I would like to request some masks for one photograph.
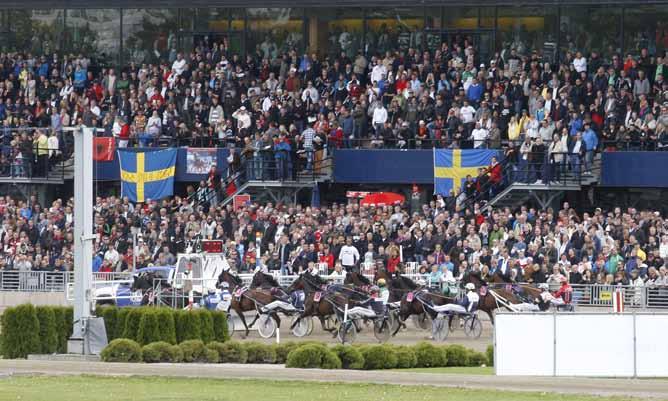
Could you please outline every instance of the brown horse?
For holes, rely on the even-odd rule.
[[[510,290],[506,289],[505,286],[501,287],[497,287],[490,289],[487,282],[483,280],[478,272],[467,272],[464,275],[460,284],[462,288],[469,282],[474,284],[479,293],[480,299],[478,305],[478,309],[487,313],[492,324],[494,324],[494,319],[493,312],[500,307],[500,305],[490,291],[494,291],[498,295],[510,303],[514,304],[521,303],[517,296]]]
[[[501,289],[505,289],[506,285],[511,284],[511,289],[516,296],[525,302],[532,303],[536,300],[540,300],[541,290],[526,282],[525,283],[508,281],[504,279],[504,277],[498,273],[492,275],[488,283],[492,284],[492,288],[496,290]],[[530,272],[530,269],[526,268],[524,277],[526,278],[526,272]]]
[[[238,296],[237,291],[243,288],[242,280],[237,276],[225,270],[219,277],[218,283],[227,282],[233,295],[230,306],[230,308],[236,312],[244,326],[245,330],[245,338],[249,333],[249,328],[253,326],[260,316],[259,308],[272,302],[278,298],[270,291],[258,288],[254,289],[247,289]],[[251,323],[247,325],[243,312],[257,311],[256,315]],[[280,319],[276,313],[272,313],[271,316],[280,328]]]
[[[384,269],[378,269],[374,275],[373,281],[377,283],[379,279],[383,279],[386,281],[387,287],[390,292],[390,296],[388,300],[391,303],[400,301],[406,293],[413,291],[418,288],[417,284],[409,278],[402,275],[397,272],[393,275]]]
[[[336,327],[328,327],[325,319],[337,314],[337,309],[343,309],[347,303],[352,307],[367,299],[366,294],[351,289],[341,285],[332,285],[326,291],[324,288],[328,283],[317,275],[301,274],[298,279],[293,282],[287,290],[288,294],[300,290],[305,292],[304,310],[292,324],[291,329],[295,327],[302,319],[314,316],[318,318],[322,326],[323,330],[336,334]]]

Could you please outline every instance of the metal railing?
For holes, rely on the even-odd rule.
[[[574,284],[571,304],[578,306],[603,307],[612,306],[614,291],[622,291],[626,307],[641,309],[661,309],[668,308],[668,285],[622,286],[618,285],[584,284]],[[73,272],[23,271],[6,271],[0,271],[0,291],[45,292],[65,292],[70,284],[73,283]],[[101,283],[130,283],[132,278],[132,272],[93,273],[93,281],[96,286]],[[287,287],[300,276],[296,275],[276,275],[276,279],[281,286]],[[405,275],[414,281],[423,280],[429,284],[429,274],[422,274],[413,271]],[[321,278],[338,283],[343,283],[343,277],[329,274],[321,274]],[[244,273],[239,275],[245,285],[250,285],[254,274]],[[204,279],[193,280],[193,284],[200,285],[214,286],[215,283],[209,283]],[[373,274],[364,274],[368,279],[373,280]],[[441,283],[442,287],[449,284]]]

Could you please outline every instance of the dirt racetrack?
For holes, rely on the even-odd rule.
[[[479,338],[470,338],[465,335],[464,330],[457,325],[456,329],[450,332],[444,344],[459,344],[478,351],[485,351],[488,345],[493,344],[493,328],[486,314],[479,314],[482,323],[483,331]],[[296,337],[290,331],[291,318],[281,317],[280,341],[320,341],[333,344],[339,341],[331,334],[323,331],[320,323],[317,319],[313,320],[314,325],[313,331],[310,335],[303,337]],[[388,344],[411,345],[421,341],[433,341],[429,339],[431,331],[417,328],[410,318],[406,324],[407,328],[399,331],[395,337],[391,337]],[[378,340],[374,337],[372,325],[362,325],[362,329],[357,336],[354,343],[368,343],[377,344]],[[247,340],[259,341],[271,343],[276,341],[275,337],[263,339],[256,330],[251,329]],[[235,332],[233,336],[234,340],[244,340],[241,322],[235,318]],[[246,318],[247,322],[253,321],[249,314]]]
[[[192,364],[143,364],[65,361],[21,360],[0,360],[0,388],[2,375],[36,375],[40,374],[53,375],[150,376],[213,378],[239,379],[287,380],[413,385],[428,385],[432,386],[495,390],[546,392],[663,399],[668,399],[668,380],[604,379],[557,377],[500,377],[484,375],[470,375],[404,372],[301,369],[289,369],[280,365]]]

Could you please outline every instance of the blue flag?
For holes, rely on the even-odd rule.
[[[468,174],[475,178],[478,176],[478,168],[490,166],[492,157],[498,156],[498,151],[482,149],[483,150],[473,149],[462,150],[460,149],[434,149],[434,192],[447,197],[453,189],[456,196],[459,192]]]
[[[120,168],[122,196],[127,196],[131,202],[143,203],[147,200],[158,200],[172,195],[174,180],[177,149],[171,149],[152,151],[135,151],[127,149],[118,150]]]

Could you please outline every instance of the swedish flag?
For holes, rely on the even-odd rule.
[[[130,201],[142,203],[147,199],[158,200],[173,194],[173,189],[177,149],[171,149],[151,151],[136,151],[129,149],[118,150],[120,168],[122,196],[127,196]]]
[[[457,194],[467,175],[477,177],[479,168],[489,166],[492,158],[498,155],[497,150],[487,150],[469,149],[465,150],[457,149],[434,149],[434,192],[445,196],[449,195],[452,189]]]

